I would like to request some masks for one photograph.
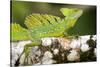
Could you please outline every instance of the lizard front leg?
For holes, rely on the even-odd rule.
[[[24,47],[23,53],[25,53],[26,58],[29,54],[31,47],[36,46],[40,46],[41,45],[41,41],[39,40],[35,40],[37,41],[34,41],[30,44],[26,44]]]
[[[19,66],[19,64],[20,64],[23,63],[21,64],[25,63],[25,62],[29,55],[31,48],[31,47],[36,46],[40,46],[41,45],[41,41],[39,40],[34,40],[32,43],[28,44],[25,45],[24,48],[23,52],[21,54],[15,64],[15,66]],[[24,60],[21,60],[21,58],[23,58],[24,56]]]

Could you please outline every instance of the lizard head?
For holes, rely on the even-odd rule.
[[[83,11],[83,10],[75,8],[61,8],[60,10],[63,14],[65,16],[64,21],[67,28],[68,29],[69,29],[74,26],[79,17],[82,15]]]
[[[76,8],[61,8],[60,10],[63,14],[63,15],[67,17],[78,18],[82,15],[83,11],[83,10]]]

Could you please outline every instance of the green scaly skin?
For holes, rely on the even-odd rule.
[[[31,47],[37,45],[41,45],[41,38],[50,37],[57,37],[66,36],[67,32],[70,28],[74,26],[79,17],[82,15],[83,11],[80,9],[74,8],[70,9],[72,8],[61,8],[60,11],[62,12],[65,17],[66,18],[61,19],[61,18],[56,16],[45,14],[31,14],[31,15],[26,17],[25,21],[25,25],[26,25],[28,29],[22,28],[19,24],[13,23],[12,26],[12,30],[13,28],[12,33],[12,41],[25,40],[32,40],[32,44],[27,44],[24,48],[23,54],[25,51],[25,55],[28,56],[29,51],[29,47]]]

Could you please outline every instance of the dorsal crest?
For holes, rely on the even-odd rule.
[[[11,26],[12,34],[11,32],[12,36],[11,40],[13,41],[24,40],[29,40],[30,38],[30,36],[28,30],[22,27],[18,24],[16,23],[12,23]]]
[[[40,25],[46,26],[44,25],[48,26],[46,25],[51,25],[55,24],[60,23],[61,19],[61,18],[56,16],[45,14],[32,14],[28,16],[27,16],[25,21],[25,25],[26,25],[28,29],[33,29],[35,27],[42,26]]]

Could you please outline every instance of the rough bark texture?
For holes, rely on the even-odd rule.
[[[12,51],[11,56],[11,63],[12,61],[11,65],[13,66],[16,65],[14,66],[23,65],[32,65],[47,64],[56,64],[65,63],[80,62],[85,62],[96,61],[96,42],[97,38],[96,40],[96,35],[88,35],[84,36],[80,36],[73,38],[70,39],[66,38],[53,38],[55,37],[49,38],[45,38],[41,39],[42,43],[42,45],[40,46],[35,46],[31,48],[30,52],[28,57],[25,57],[25,54],[21,55],[21,54],[23,51],[25,44],[31,43],[31,41],[23,41],[15,42],[11,42],[12,48],[10,49],[12,49],[11,53]]]

